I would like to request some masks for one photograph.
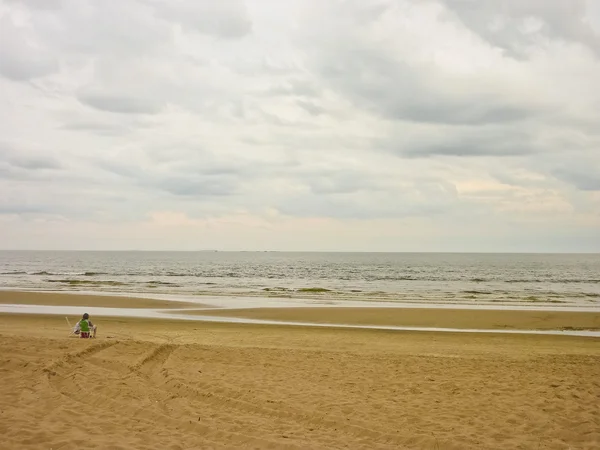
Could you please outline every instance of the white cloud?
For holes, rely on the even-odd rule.
[[[0,0],[0,135],[0,248],[194,248],[328,250],[475,250],[600,251],[600,131],[600,92],[595,88],[600,75],[600,15],[592,2],[566,0],[525,2],[380,0],[376,1],[256,0],[199,1],[133,0],[102,2],[89,0]]]
[[[19,26],[13,18],[6,13],[0,19],[0,74],[9,79],[18,81],[23,80],[28,80],[41,77],[55,72],[59,69],[58,60],[48,51],[43,42],[31,42],[28,38],[28,30],[24,26]]]

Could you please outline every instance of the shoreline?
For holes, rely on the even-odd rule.
[[[147,299],[128,296],[63,295],[59,293],[20,292],[14,293],[0,291],[0,315],[31,314],[77,316],[86,311],[96,318],[111,317],[122,317],[220,323],[227,323],[316,328],[365,329],[412,332],[511,334],[539,334],[600,338],[600,311],[568,311],[552,309],[539,309],[478,308],[460,309],[453,305],[446,305],[438,308],[432,305],[425,309],[407,305],[365,304],[339,303],[335,305],[291,302],[273,307],[273,302],[269,301],[262,307],[256,308],[256,301],[249,302],[249,307],[239,308],[240,303],[248,302],[245,298],[232,298],[229,306],[220,299],[221,303],[196,303],[167,300]],[[8,303],[15,299],[20,299],[22,303]]]
[[[241,309],[266,308],[272,307],[285,308],[301,307],[328,308],[345,308],[349,307],[360,308],[451,309],[466,310],[479,310],[538,311],[581,312],[600,313],[600,305],[553,304],[549,303],[540,304],[532,303],[499,302],[493,303],[468,303],[428,301],[410,301],[366,300],[346,299],[322,297],[284,297],[225,294],[200,294],[196,295],[188,294],[111,291],[99,291],[39,290],[8,288],[0,288],[0,299],[7,295],[20,294],[36,295],[41,294],[65,295],[78,297],[106,297],[115,299],[151,300],[167,302],[171,305],[177,302],[189,304],[196,308]]]

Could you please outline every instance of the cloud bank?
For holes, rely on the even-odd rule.
[[[394,0],[321,2],[314,0],[123,0],[115,3],[84,0],[0,0],[0,248],[61,249],[156,249],[428,251],[600,251],[600,40],[600,7],[593,1]]]

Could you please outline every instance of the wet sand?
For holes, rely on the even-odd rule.
[[[53,293],[31,292],[7,291],[0,291],[0,304],[17,304],[38,305],[61,306],[89,306],[121,308],[151,308],[155,309],[180,308],[194,307],[195,308],[209,306],[196,303],[183,302],[119,296],[92,295],[65,293],[59,292]]]
[[[340,324],[421,327],[455,328],[464,329],[499,329],[538,330],[600,330],[600,312],[540,311],[453,309],[393,308],[334,308],[321,307],[317,308],[266,308],[211,310],[211,312],[190,310],[184,314],[220,316],[282,321]]]
[[[553,336],[404,332],[206,323],[165,320],[96,317],[100,335],[96,340],[69,339],[64,317],[8,314],[0,314],[0,433],[4,449],[78,449],[82,448],[141,449],[238,448],[317,449],[321,448],[384,449],[594,449],[600,444],[600,339]]]

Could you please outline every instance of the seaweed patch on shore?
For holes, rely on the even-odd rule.
[[[333,292],[329,289],[318,287],[311,287],[309,288],[301,288],[297,289],[297,292],[308,293],[320,293]]]
[[[46,280],[47,282],[56,283],[67,284],[73,286],[83,285],[100,286],[123,286],[127,285],[127,283],[111,280],[90,280],[68,279],[61,279],[57,280]]]

